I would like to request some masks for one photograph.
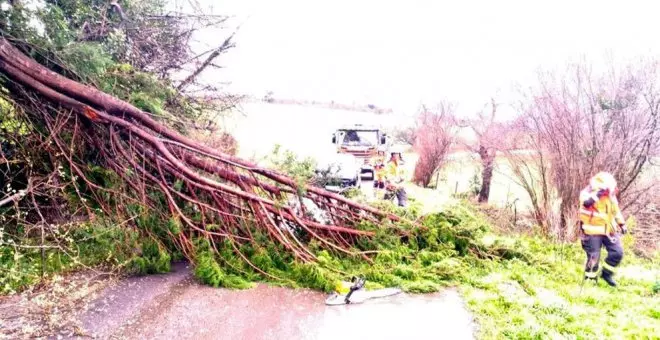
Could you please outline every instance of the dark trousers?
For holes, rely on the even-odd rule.
[[[398,205],[402,207],[405,207],[407,203],[407,193],[404,188],[399,188],[396,193],[396,196],[398,201]]]
[[[611,267],[616,267],[622,261],[623,255],[623,248],[621,242],[620,235],[616,235],[611,237],[606,235],[582,235],[581,244],[587,255],[586,272],[596,272],[598,269],[600,257],[601,249],[604,246],[607,252],[607,256],[604,262]]]
[[[398,206],[403,207],[405,207],[407,203],[408,198],[407,197],[407,193],[403,187],[397,189],[393,192],[390,191],[385,194],[384,197],[385,200],[389,200],[392,199],[392,195],[396,195]]]

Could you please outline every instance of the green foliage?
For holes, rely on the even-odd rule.
[[[457,283],[464,278],[468,269],[479,265],[478,258],[495,258],[508,246],[497,243],[490,245],[479,241],[486,230],[483,220],[471,211],[457,207],[453,211],[434,214],[421,220],[422,227],[415,227],[386,223],[378,225],[363,222],[358,229],[374,231],[378,234],[371,240],[364,239],[357,249],[379,249],[373,264],[368,266],[360,257],[347,256],[322,250],[313,241],[308,245],[318,258],[317,263],[298,263],[278,244],[274,244],[257,229],[253,227],[252,232],[259,240],[259,248],[243,245],[239,250],[258,268],[280,279],[274,282],[332,292],[338,282],[346,279],[345,275],[364,275],[374,287],[401,286],[404,290],[412,292],[425,292],[436,291],[444,286]],[[242,260],[229,241],[216,245],[220,261],[210,255],[208,242],[199,241],[197,248],[197,275],[200,280],[215,285],[225,285],[222,280],[227,275],[234,275],[255,280],[273,282],[272,277],[265,276]],[[405,236],[395,230],[401,228]]]
[[[76,269],[83,265],[106,265],[121,266],[137,273],[159,273],[169,271],[171,258],[182,258],[171,236],[181,234],[182,227],[178,217],[170,217],[165,197],[155,189],[146,189],[153,210],[131,203],[125,196],[136,197],[135,192],[123,182],[136,176],[129,168],[121,177],[109,169],[98,149],[80,141],[87,131],[72,133],[67,125],[59,134],[65,147],[71,146],[69,158],[58,151],[44,122],[40,105],[29,105],[29,100],[19,91],[9,92],[3,85],[6,78],[0,77],[0,146],[4,161],[0,185],[4,189],[17,191],[27,186],[28,178],[49,178],[53,172],[59,174],[58,183],[46,186],[61,189],[40,189],[36,199],[38,205],[51,206],[64,204],[68,210],[64,214],[77,215],[88,210],[102,216],[101,208],[117,208],[116,216],[105,216],[114,220],[129,221],[137,227],[129,229],[100,225],[65,226],[69,232],[65,235],[48,235],[49,247],[43,264],[37,247],[39,236],[24,234],[23,220],[26,213],[35,210],[6,205],[0,209],[0,224],[7,234],[0,234],[0,285],[4,292],[24,288],[40,280],[42,271],[47,274]],[[179,122],[198,117],[202,110],[195,100],[179,93],[168,79],[169,71],[178,69],[183,60],[188,60],[189,18],[164,15],[167,3],[161,0],[121,0],[117,2],[126,18],[121,17],[116,5],[100,0],[47,0],[38,6],[27,6],[25,1],[4,2],[0,15],[3,36],[8,37],[12,44],[52,71],[98,88],[160,118]],[[87,180],[69,167],[70,160],[74,161]],[[62,118],[73,116],[70,111],[50,112]],[[196,219],[202,215],[185,211]],[[173,127],[184,131],[183,123]],[[94,136],[104,141],[103,133]],[[67,239],[61,250],[58,243]],[[204,22],[204,18],[194,18],[198,22]],[[183,189],[181,181],[176,187]],[[57,104],[48,109],[56,110]]]
[[[42,278],[42,270],[45,277],[57,273],[79,269],[86,266],[121,266],[131,261],[135,256],[134,250],[138,247],[140,242],[138,234],[133,230],[125,229],[115,225],[91,224],[82,224],[63,229],[54,229],[49,232],[49,238],[54,237],[60,240],[56,242],[50,241],[45,244],[45,257],[42,263],[40,244],[30,239],[24,240],[19,246],[19,239],[16,234],[7,234],[0,226],[0,294],[6,294],[16,292],[39,282]]]
[[[142,92],[133,92],[129,100],[132,104],[144,111],[151,113],[158,114],[162,114],[162,102],[158,98],[154,98]]]
[[[84,78],[82,80],[95,82],[101,79],[109,68],[114,64],[112,57],[101,44],[90,42],[84,42],[71,44],[65,49],[60,52],[60,56],[67,64],[70,69],[77,75]]]
[[[435,282],[428,280],[422,280],[420,281],[413,281],[404,283],[403,288],[407,291],[413,293],[429,293],[436,292],[442,287]]]
[[[9,134],[13,135],[17,137],[25,136],[29,132],[28,125],[17,117],[17,115],[15,111],[16,109],[11,103],[1,97],[0,98],[0,142],[5,141],[4,135]],[[4,88],[0,88],[0,90],[4,90]]]
[[[102,90],[130,103],[142,110],[161,116],[166,114],[166,109],[173,109],[166,107],[166,103],[174,102],[176,98],[176,91],[167,83],[148,73],[136,71],[128,64],[114,64],[108,71],[99,81],[99,85]],[[180,106],[175,109],[180,113],[185,113],[185,115],[191,117],[190,107],[184,106]]]
[[[26,258],[24,253],[9,245],[0,245],[0,294],[12,293],[25,287],[32,285],[40,279],[41,263],[31,258]]]
[[[292,177],[302,184],[307,182],[314,176],[317,163],[313,158],[308,157],[301,159],[293,152],[290,150],[282,150],[281,145],[275,145],[271,154],[267,159],[267,160],[273,168]]]
[[[136,231],[128,229],[128,230],[115,225],[91,224],[81,224],[83,225],[73,226],[68,241],[76,247],[79,259],[75,260],[87,266],[91,266],[106,263],[104,264],[120,265],[129,261],[135,254],[135,249],[139,248],[140,238]]]
[[[350,199],[356,199],[361,197],[364,195],[361,189],[354,187],[352,187],[342,192],[342,195]]]
[[[11,38],[11,43],[54,72],[94,86],[105,92],[131,103],[155,116],[180,121],[198,116],[201,110],[192,104],[193,100],[178,93],[166,77],[166,70],[157,67],[176,67],[175,59],[167,60],[172,54],[179,58],[186,58],[187,44],[167,45],[183,35],[171,34],[185,27],[181,18],[166,18],[155,14],[164,13],[166,3],[160,0],[148,0],[144,1],[122,0],[118,2],[126,16],[124,21],[116,7],[107,1],[93,0],[72,0],[54,1],[46,0],[42,6],[25,6],[25,2],[5,3],[0,13],[0,21],[3,25],[3,35]],[[10,164],[0,180],[3,188],[9,186],[17,190],[27,187],[27,174],[33,178],[47,178],[54,171],[59,171],[59,182],[65,187],[57,193],[45,193],[65,201],[70,213],[76,214],[90,207],[97,212],[100,207],[116,207],[118,195],[92,187],[75,172],[68,168],[69,160],[56,150],[38,108],[24,103],[31,102],[17,92],[9,92],[0,82],[0,147],[6,161]],[[66,128],[59,133],[64,145],[71,145],[71,158],[78,163],[78,167],[91,182],[99,187],[119,192],[126,191],[127,187],[121,178],[108,169],[97,149],[81,142],[81,133],[74,134]],[[166,248],[173,248],[165,236],[167,230],[176,234],[178,228],[157,215],[162,211],[154,211],[148,217],[142,212],[139,217],[139,232],[152,232]],[[2,213],[19,215],[25,213],[4,207]],[[153,193],[147,193],[161,204],[165,199]],[[167,212],[166,206],[155,204],[156,208]],[[37,197],[37,204],[52,205],[43,202]],[[70,116],[70,112],[63,113],[61,117]]]
[[[166,273],[170,271],[171,256],[160,244],[152,239],[147,239],[142,245],[142,255],[134,258],[130,266],[132,272],[139,274],[153,274]]]
[[[19,235],[6,233],[0,226],[0,295],[16,292],[33,285],[54,274],[72,271],[87,267],[102,266],[114,268],[125,268],[128,273],[141,274],[169,273],[172,256],[169,250],[152,237],[141,237],[138,230],[124,228],[117,225],[100,223],[92,224],[87,223],[51,229],[45,245],[45,257],[43,262],[38,240]]]
[[[203,283],[216,287],[221,287],[237,289],[243,289],[252,288],[254,284],[236,275],[227,274],[218,263],[213,252],[207,250],[198,254],[197,263],[195,269],[195,277]]]
[[[292,270],[292,275],[291,279],[295,280],[299,284],[303,287],[317,289],[326,292],[331,292],[335,288],[338,281],[338,277],[322,267],[315,264],[294,264]]]
[[[177,93],[166,76],[173,70],[177,70],[189,57],[188,41],[190,34],[186,19],[164,15],[167,11],[165,2],[161,0],[123,0],[118,2],[127,20],[122,19],[116,7],[106,1],[94,0],[66,0],[62,1],[46,1],[43,7],[22,6],[20,2],[0,12],[0,22],[4,23],[3,30],[7,35],[24,42],[23,48],[39,62],[57,72],[94,85],[103,91],[130,102],[139,108],[162,117],[166,112],[188,118],[198,118],[202,109],[192,105],[192,101]],[[199,17],[200,22],[207,23],[206,19]]]
[[[175,236],[180,234],[181,232],[181,227],[182,227],[180,219],[177,217],[171,217],[168,221],[168,230]]]
[[[470,278],[461,287],[470,308],[476,315],[480,326],[480,338],[489,339],[514,338],[610,338],[614,336],[625,338],[646,338],[660,331],[657,321],[653,320],[660,305],[660,300],[650,294],[654,270],[652,264],[628,254],[618,270],[617,279],[620,287],[613,289],[600,280],[599,284],[587,283],[581,289],[584,254],[578,244],[554,244],[543,238],[520,237],[516,239],[499,237],[500,242],[514,244],[519,252],[523,251],[534,265],[517,259],[506,261],[494,261],[489,263],[485,275],[470,274]]]

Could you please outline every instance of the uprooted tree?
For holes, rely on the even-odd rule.
[[[237,243],[254,241],[245,222],[256,224],[274,240],[282,244],[300,260],[313,261],[316,257],[293,235],[292,230],[303,230],[330,251],[351,252],[350,247],[355,238],[371,234],[351,227],[361,220],[378,221],[381,217],[398,218],[368,206],[360,205],[340,196],[312,187],[304,187],[287,177],[210,148],[184,136],[157,121],[144,111],[88,86],[73,81],[45,68],[19,51],[4,37],[0,41],[0,69],[8,80],[5,85],[14,93],[21,93],[21,104],[34,110],[35,118],[44,121],[47,135],[46,146],[55,157],[61,156],[73,176],[80,178],[82,187],[75,190],[86,191],[101,203],[114,202],[114,205],[102,204],[98,207],[109,213],[116,212],[119,206],[148,209],[153,213],[159,212],[154,207],[162,202],[167,206],[170,223],[186,227],[185,232],[170,232],[170,237],[187,256],[194,253],[190,235],[198,233],[211,240],[227,239]],[[86,166],[76,159],[76,151],[79,147],[97,155],[99,164],[112,170],[117,177],[132,188],[133,196],[99,185],[81,169]],[[305,205],[301,205],[297,210],[289,205],[291,200],[308,199],[327,213],[327,221],[316,221],[304,213]],[[52,178],[30,179],[32,187],[44,185]],[[163,196],[157,197],[152,196],[153,189]],[[103,199],[100,195],[108,195],[111,199]],[[89,215],[94,212],[88,207]]]
[[[168,272],[171,256],[185,256],[194,262],[196,277],[213,286],[246,287],[246,280],[271,280],[330,291],[345,274],[363,274],[370,280],[385,285],[407,285],[404,289],[421,292],[437,291],[443,283],[463,275],[465,267],[478,265],[478,258],[527,258],[525,254],[500,244],[482,244],[478,236],[486,230],[482,220],[466,209],[420,217],[417,208],[399,209],[383,203],[381,210],[308,185],[303,181],[237,158],[230,153],[233,144],[193,138],[213,113],[233,104],[231,97],[209,102],[190,97],[183,89],[204,88],[195,79],[218,53],[211,53],[202,61],[188,49],[177,49],[181,61],[198,60],[181,83],[173,82],[167,74],[183,67],[174,63],[161,64],[161,53],[170,53],[172,44],[158,45],[160,33],[167,31],[185,47],[190,20],[208,20],[205,16],[164,13],[157,0],[143,2],[68,1],[49,2],[34,14],[15,1],[11,10],[0,12],[0,184],[4,190],[0,198],[0,293],[27,287],[51,268],[61,268],[60,254],[70,266],[65,268],[79,268],[76,261],[91,257],[90,265],[111,264],[113,269],[138,267],[140,273]],[[115,50],[125,51],[141,44],[140,39],[146,39],[143,57],[152,58],[154,63]],[[36,19],[47,27],[41,31],[31,26]],[[226,38],[214,51],[230,48]],[[115,4],[120,5],[123,15],[114,15]],[[100,254],[93,251],[99,247],[109,251]],[[80,32],[98,32],[91,36]]]
[[[157,2],[99,2],[90,0],[83,3],[50,3],[36,13],[15,3],[10,11],[2,12],[0,44],[0,135],[3,177],[0,181],[7,194],[0,196],[0,216],[5,227],[5,234],[41,235],[42,256],[44,239],[58,240],[59,223],[75,220],[111,219],[122,225],[133,226],[156,241],[159,247],[175,249],[192,260],[202,239],[214,250],[229,245],[237,258],[250,262],[241,250],[247,245],[279,244],[284,252],[303,263],[316,261],[319,249],[366,258],[371,246],[359,242],[375,233],[357,226],[362,222],[376,224],[399,217],[305,184],[277,172],[257,166],[186,136],[195,126],[194,121],[210,104],[183,95],[177,90],[192,84],[210,59],[231,46],[230,39],[226,39],[177,86],[167,76],[188,61],[202,58],[186,48],[193,26],[189,20],[205,26],[221,23],[223,18],[158,12]],[[37,17],[48,29],[42,33],[29,23]],[[234,98],[221,98],[220,109]],[[253,269],[266,275],[266,270],[250,263]]]

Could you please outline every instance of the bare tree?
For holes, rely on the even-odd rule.
[[[507,129],[506,125],[496,121],[498,104],[493,97],[490,102],[486,107],[490,106],[490,109],[485,109],[478,113],[476,118],[472,119],[465,119],[457,122],[459,127],[472,129],[476,136],[476,141],[463,142],[469,150],[478,155],[482,166],[482,172],[481,177],[482,181],[478,197],[478,202],[488,202],[490,194],[490,189],[494,170],[496,165],[495,162],[498,151],[506,147],[503,144]]]
[[[413,125],[414,126],[409,126],[400,128],[394,131],[394,138],[399,141],[412,145],[415,145],[416,136],[417,130],[417,126]]]
[[[509,163],[512,174],[512,180],[525,190],[530,200],[533,217],[536,222],[544,234],[549,234],[549,225],[548,220],[552,218],[547,213],[553,210],[550,205],[553,201],[551,198],[554,192],[553,185],[550,181],[550,157],[543,147],[543,143],[540,139],[539,135],[525,125],[523,116],[520,119],[511,124],[508,137],[513,147],[501,150]]]
[[[631,213],[641,204],[654,181],[643,181],[641,175],[649,165],[649,160],[658,153],[660,141],[659,117],[660,99],[656,84],[657,69],[655,63],[646,65],[636,65],[600,76],[594,76],[590,68],[583,64],[573,65],[565,78],[554,75],[540,76],[540,90],[532,92],[522,106],[524,114],[517,126],[526,146],[536,155],[522,162],[520,157],[513,158],[519,181],[523,182],[535,206],[538,222],[543,224],[549,232],[553,232],[563,237],[570,237],[577,205],[577,195],[592,175],[599,171],[608,171],[614,174],[619,183],[621,207]]]
[[[443,102],[437,106],[435,110],[429,110],[424,106],[418,115],[414,135],[414,146],[419,156],[414,172],[413,178],[416,183],[427,188],[431,182],[433,176],[438,169],[444,162],[454,140],[454,137],[451,131],[453,110],[453,105]]]

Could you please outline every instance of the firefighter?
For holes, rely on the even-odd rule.
[[[379,149],[377,154],[372,161],[372,165],[374,169],[374,181],[373,185],[374,189],[374,198],[383,197],[382,192],[385,188],[385,171],[386,173],[385,164],[385,150]]]
[[[390,153],[390,158],[386,165],[386,170],[385,174],[386,178],[386,187],[389,192],[396,195],[399,207],[405,207],[407,203],[407,193],[405,189],[402,185],[405,177],[405,173],[403,165],[404,163],[399,149],[392,149]]]
[[[579,199],[580,203],[579,210],[579,221],[582,233],[581,238],[581,244],[587,256],[585,272],[585,279],[597,280],[600,257],[601,247],[605,247],[607,251],[607,256],[602,266],[601,276],[612,288],[617,285],[613,277],[616,266],[620,264],[623,257],[623,250],[620,235],[628,232],[617,199],[617,183],[613,176],[606,172],[600,172],[591,179],[588,186],[581,191]]]

